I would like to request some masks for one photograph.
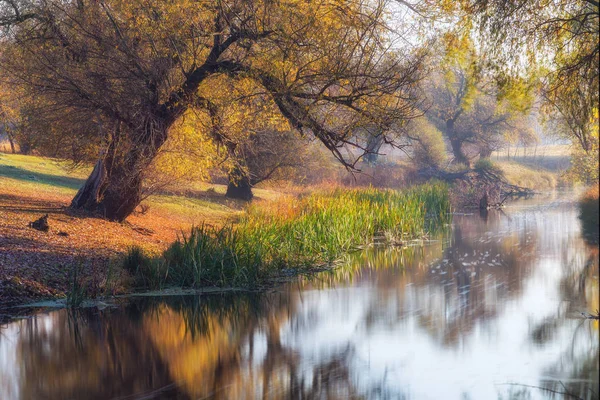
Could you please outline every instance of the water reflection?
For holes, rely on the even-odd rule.
[[[265,295],[237,295],[138,300],[121,309],[49,313],[7,325],[0,332],[0,399],[122,399],[145,398],[192,399],[286,399],[406,398],[429,399],[598,398],[598,321],[584,320],[579,313],[599,309],[598,270],[598,249],[582,241],[576,208],[570,203],[555,199],[542,207],[530,200],[501,213],[490,212],[485,219],[477,215],[456,215],[450,234],[421,247],[371,249],[351,256],[346,267],[278,289]]]

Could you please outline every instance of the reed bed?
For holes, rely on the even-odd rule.
[[[222,228],[205,225],[192,228],[191,233],[183,235],[165,251],[162,259],[154,262],[157,266],[138,269],[138,274],[146,270],[151,271],[152,279],[141,280],[156,282],[156,273],[160,270],[160,284],[196,287],[207,285],[252,287],[267,278],[279,275],[296,273],[332,263],[345,253],[371,243],[375,237],[396,243],[428,235],[450,221],[450,202],[446,185],[439,183],[431,183],[401,191],[373,189],[340,189],[316,193],[300,198],[282,200],[267,207],[260,205],[251,205],[242,219],[235,224],[228,224]]]

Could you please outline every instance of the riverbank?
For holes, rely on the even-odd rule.
[[[235,218],[243,212],[244,202],[226,199],[224,195],[226,186],[201,184],[185,188],[186,195],[164,194],[151,196],[143,202],[145,209],[141,209],[122,224],[109,222],[99,218],[91,218],[68,209],[69,202],[85,179],[87,170],[68,170],[61,161],[40,157],[6,154],[0,153],[0,308],[42,299],[64,297],[70,289],[70,275],[76,266],[83,271],[83,276],[96,282],[100,290],[110,294],[122,293],[125,289],[119,276],[115,261],[134,245],[139,247],[149,254],[161,254],[176,238],[181,231],[188,231],[190,226],[205,223],[218,225],[231,218]],[[275,191],[256,189],[257,203],[269,203],[284,194]],[[29,223],[41,217],[48,213],[49,231],[45,232],[30,228]],[[107,280],[105,273],[110,267],[116,275]]]
[[[251,204],[237,223],[216,227],[204,224],[179,237],[160,257],[148,257],[139,249],[131,249],[123,264],[135,282],[134,286],[146,289],[159,289],[166,286],[189,287],[257,287],[283,275],[296,275],[324,266],[329,267],[344,254],[370,244],[375,240],[390,245],[402,246],[409,240],[428,236],[450,221],[450,202],[447,185],[440,183],[431,183],[408,188],[401,191],[369,188],[353,189],[318,190],[305,196],[289,198],[272,202],[269,206]]]
[[[173,286],[193,287],[220,286],[250,287],[280,274],[290,276],[333,261],[343,253],[371,241],[374,237],[392,244],[400,244],[411,237],[423,236],[428,230],[423,225],[425,215],[416,209],[424,201],[414,200],[418,191],[400,192],[369,189],[339,189],[313,187],[293,192],[255,189],[256,199],[247,210],[246,203],[224,198],[225,186],[199,183],[148,197],[138,211],[122,224],[114,223],[80,214],[66,208],[89,171],[85,169],[70,170],[58,160],[0,153],[0,308],[46,299],[64,298],[73,292],[79,300]],[[43,232],[30,228],[29,223],[48,213],[49,231]],[[403,210],[390,215],[381,210]],[[501,167],[519,169],[501,162]],[[75,287],[73,281],[74,273],[78,277]],[[213,252],[207,252],[204,246],[209,246]],[[236,222],[238,227],[233,229],[231,222]],[[556,182],[548,180],[549,188]]]
[[[192,287],[241,285],[248,287],[280,273],[289,275],[331,262],[350,249],[370,242],[376,235],[399,245],[404,240],[426,234],[425,213],[430,207],[421,207],[432,188],[411,189],[405,192],[369,189],[338,189],[310,188],[301,193],[286,193],[270,190],[255,189],[256,199],[247,210],[244,203],[225,199],[225,186],[200,184],[182,189],[185,195],[153,195],[144,201],[144,207],[122,224],[114,223],[80,214],[66,208],[86,176],[86,170],[67,170],[60,161],[30,156],[0,154],[0,308],[45,299],[67,298],[76,302],[86,298],[104,297],[174,285]],[[194,262],[208,253],[201,246],[211,244],[216,252],[208,254],[214,265],[227,265],[219,271],[196,268]],[[35,230],[28,224],[46,214],[50,228],[47,232]],[[437,207],[448,208],[447,195]],[[224,259],[222,254],[237,254],[233,257]],[[446,193],[446,189],[436,188],[435,192]],[[238,254],[246,254],[243,262]],[[203,227],[190,231],[191,226]]]

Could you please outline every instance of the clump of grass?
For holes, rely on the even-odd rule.
[[[262,242],[258,236],[231,225],[218,228],[208,225],[202,225],[198,227],[194,227],[189,235],[182,235],[180,239],[171,245],[163,255],[170,271],[169,277],[170,281],[182,286],[199,286],[205,284],[218,285],[251,286],[257,282],[259,278],[260,270],[264,263],[266,254],[262,248]]]
[[[491,160],[492,159],[486,158],[482,158],[478,159],[474,166],[475,170],[498,170]]]
[[[151,259],[147,256],[146,256],[141,248],[137,246],[131,246],[128,250],[123,260],[123,269],[127,271],[131,276],[136,276],[140,268],[144,268],[145,265],[151,262]]]
[[[431,183],[403,191],[368,189],[338,189],[309,195],[299,199],[285,199],[268,208],[260,205],[251,205],[237,224],[218,228],[208,225],[193,228],[188,236],[184,234],[164,252],[163,283],[195,287],[205,285],[216,285],[253,286],[263,278],[287,269],[304,269],[335,261],[343,254],[371,242],[375,235],[399,242],[424,236],[449,221],[450,202],[446,185],[439,183]],[[130,251],[126,268],[132,269],[136,265],[136,274],[156,273],[141,265],[148,265],[148,261],[140,258],[140,254]]]
[[[74,266],[71,272],[70,287],[69,291],[67,292],[66,303],[67,307],[72,308],[76,308],[80,307],[84,300],[85,300],[89,297],[88,294],[87,285],[83,284],[79,276],[79,274],[83,266],[81,263],[78,265]]]
[[[167,272],[164,261],[158,258],[153,258],[149,256],[138,246],[131,246],[128,250],[123,260],[122,265],[123,269],[127,271],[133,278],[136,286],[155,289],[160,288],[167,278]]]

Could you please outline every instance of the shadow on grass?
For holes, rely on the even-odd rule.
[[[230,208],[236,210],[243,210],[249,203],[248,201],[236,199],[232,199],[225,196],[226,195],[209,189],[207,190],[196,190],[192,189],[170,190],[166,189],[161,191],[157,191],[154,195],[175,196],[187,199],[195,199],[216,205]],[[264,199],[255,194],[252,201],[258,201]]]
[[[5,177],[22,181],[36,183],[65,188],[77,190],[82,186],[85,181],[84,179],[62,176],[53,175],[30,171],[19,167],[4,165],[0,165],[0,177]]]
[[[37,214],[41,213],[62,214],[64,213],[64,205],[59,203],[45,200],[35,200],[30,198],[26,198],[16,195],[0,194],[0,209],[17,212],[35,213]]]

